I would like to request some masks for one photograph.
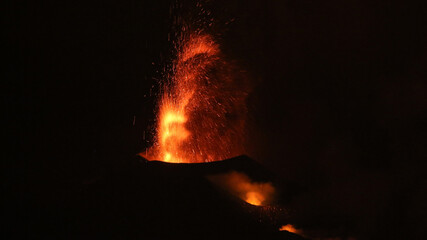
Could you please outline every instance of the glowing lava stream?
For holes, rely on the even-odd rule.
[[[173,63],[172,70],[165,78],[169,81],[163,86],[163,94],[159,100],[158,118],[157,123],[156,143],[147,152],[144,157],[153,160],[159,160],[167,162],[182,163],[210,162],[229,158],[243,153],[242,142],[243,129],[246,111],[244,101],[247,95],[243,84],[235,80],[239,78],[242,82],[243,77],[238,75],[236,70],[229,62],[225,61],[221,55],[218,44],[208,34],[190,34],[182,38],[177,49],[177,57]]]
[[[159,126],[160,146],[159,144],[160,152],[160,159],[166,162],[185,162],[185,159],[180,158],[177,147],[178,143],[185,141],[189,137],[190,133],[185,127],[185,123],[187,122],[187,118],[185,115],[185,108],[188,102],[188,98],[184,99],[185,101],[180,104],[179,109],[175,106],[170,99],[166,98],[162,100],[162,107],[160,113],[160,122]],[[190,97],[194,94],[190,93],[188,97]]]
[[[172,79],[174,84],[170,90],[169,94],[165,94],[161,101],[159,116],[160,124],[158,127],[158,137],[160,138],[159,147],[159,155],[160,159],[166,162],[190,162],[186,154],[185,146],[182,146],[192,133],[185,127],[188,120],[186,113],[189,101],[193,98],[194,94],[198,87],[197,78],[204,74],[203,72],[212,59],[208,59],[218,52],[218,46],[207,36],[194,36],[184,47],[178,57],[175,67],[175,74]],[[201,60],[193,59],[198,56],[202,56],[206,59]]]

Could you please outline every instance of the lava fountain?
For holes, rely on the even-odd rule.
[[[158,101],[156,133],[153,146],[140,155],[149,160],[158,160],[171,163],[204,163],[227,159],[244,154],[245,124],[247,113],[246,99],[251,88],[246,73],[240,69],[234,61],[227,59],[213,35],[199,29],[192,31],[187,26],[182,28],[175,48],[176,56],[169,69],[165,72],[161,84],[161,94]],[[257,206],[265,206],[273,202],[274,188],[271,183],[260,183],[254,182],[244,173],[230,172],[232,173],[206,176],[213,184],[248,203]]]
[[[179,163],[195,163],[216,161],[239,155],[244,153],[243,145],[246,110],[245,100],[248,93],[248,86],[244,72],[238,69],[231,61],[227,61],[221,52],[218,44],[210,34],[202,34],[200,32],[184,35],[176,46],[177,56],[172,65],[171,71],[165,74],[162,91],[159,102],[155,143],[143,156],[148,159]]]

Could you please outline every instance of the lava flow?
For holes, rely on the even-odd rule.
[[[159,105],[155,143],[143,157],[153,160],[159,160],[167,162],[186,163],[209,162],[229,158],[244,153],[242,144],[246,111],[245,101],[247,94],[246,84],[242,82],[245,78],[243,73],[235,68],[230,62],[225,60],[221,53],[219,46],[209,34],[190,34],[181,39],[177,47],[177,57],[173,62],[172,71],[166,77],[162,95],[159,100]]]

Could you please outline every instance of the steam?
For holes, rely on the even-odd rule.
[[[228,173],[216,175],[211,175],[207,177],[213,184],[222,189],[252,205],[261,206],[269,205],[273,202],[275,190],[271,182],[253,182],[246,174],[234,171]]]

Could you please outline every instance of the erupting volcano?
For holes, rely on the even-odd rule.
[[[226,57],[214,35],[207,33],[203,27],[195,30],[187,25],[180,23],[181,29],[175,45],[176,55],[167,71],[165,71],[161,83],[161,93],[158,100],[156,132],[154,144],[146,151],[140,155],[149,160],[158,160],[170,163],[207,163],[209,164],[198,164],[191,166],[200,171],[205,167],[211,170],[206,170],[204,176],[220,189],[252,205],[259,206],[264,206],[272,203],[274,199],[274,186],[269,182],[255,182],[243,172],[238,172],[235,168],[252,165],[250,158],[242,156],[237,161],[229,159],[244,154],[245,122],[247,113],[246,100],[250,87],[246,73],[239,68],[236,63]],[[209,162],[225,160],[221,171],[215,171],[214,163]],[[178,168],[185,166],[179,164],[174,166]]]
[[[158,104],[159,105],[155,143],[144,156],[149,159],[178,163],[187,163],[210,162],[230,158],[244,153],[243,140],[246,111],[245,101],[248,90],[245,83],[245,74],[228,61],[221,52],[218,44],[211,35],[197,32],[189,34],[183,33],[181,38],[176,47],[177,51],[177,58],[173,61],[171,70],[165,74],[162,91]]]

